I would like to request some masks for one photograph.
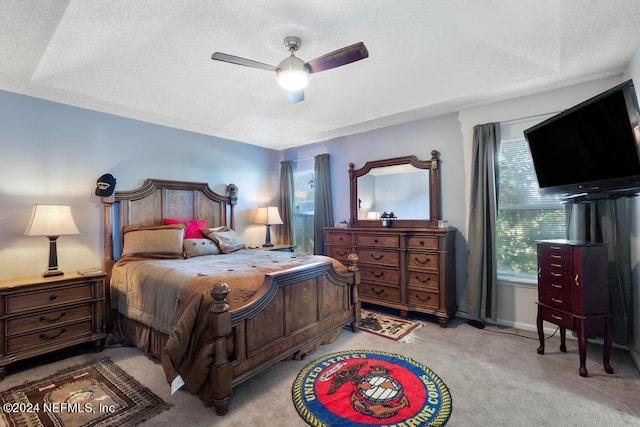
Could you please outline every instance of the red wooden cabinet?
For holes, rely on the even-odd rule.
[[[543,321],[559,325],[561,340],[560,350],[565,352],[566,328],[575,331],[578,341],[580,363],[579,374],[586,377],[588,373],[585,366],[588,335],[598,333],[604,336],[603,361],[605,371],[609,374],[613,373],[609,360],[611,349],[611,324],[609,310],[608,269],[607,248],[605,244],[597,244],[579,241],[561,240],[551,240],[538,242],[538,309],[537,326],[540,343],[538,354],[544,354],[544,346]]]

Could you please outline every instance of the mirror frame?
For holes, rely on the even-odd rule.
[[[441,217],[440,173],[439,162],[439,153],[436,149],[430,152],[432,157],[430,160],[420,160],[414,155],[366,162],[363,167],[356,169],[354,163],[349,163],[350,199],[350,227],[381,227],[380,220],[368,220],[358,219],[358,193],[357,178],[366,174],[374,168],[409,164],[419,169],[429,169],[429,219],[397,219],[392,222],[392,227],[438,227],[438,221]]]

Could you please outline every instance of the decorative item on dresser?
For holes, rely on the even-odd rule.
[[[602,333],[604,337],[603,356],[603,364],[606,373],[610,374],[614,372],[609,363],[612,341],[611,321],[609,310],[608,267],[607,249],[605,244],[565,240],[538,241],[538,305],[537,326],[540,343],[537,353],[544,354],[545,346],[543,328],[543,321],[548,321],[559,326],[561,339],[560,351],[566,352],[566,328],[576,332],[578,341],[580,365],[579,374],[585,378],[588,374],[585,366],[587,345],[587,336],[593,333]]]
[[[355,170],[352,162],[349,167],[351,216],[349,228],[325,228],[325,254],[344,262],[353,251],[359,256],[361,278],[360,300],[369,303],[399,309],[401,316],[406,318],[409,310],[437,316],[441,327],[446,327],[449,318],[453,317],[457,308],[455,274],[455,239],[456,229],[452,227],[438,228],[441,201],[438,152],[433,150],[431,160],[423,161],[411,156],[368,162],[360,169]],[[376,214],[369,216],[368,212],[395,212],[394,219],[383,224]],[[395,188],[394,201],[389,202],[381,188]],[[408,190],[402,199],[399,189]],[[414,216],[402,217],[401,211]]]
[[[45,354],[87,342],[93,342],[95,351],[102,351],[106,337],[105,326],[105,294],[104,290],[106,274],[102,273],[89,276],[72,273],[47,278],[37,277],[13,279],[0,281],[0,380],[4,379],[6,372],[6,366],[14,362]]]

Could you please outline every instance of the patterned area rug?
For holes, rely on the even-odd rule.
[[[355,350],[329,354],[315,360],[306,366],[298,375],[292,387],[292,399],[299,414],[310,426],[353,427],[392,426],[443,426],[449,418],[452,410],[451,396],[446,385],[433,371],[417,362],[401,355],[369,350]]]
[[[361,313],[360,328],[365,331],[371,333],[388,338],[400,341],[408,338],[410,333],[420,326],[420,323],[400,318],[362,309]],[[410,342],[412,340],[406,340]]]
[[[47,378],[18,386],[0,393],[0,400],[3,406],[0,421],[9,426],[32,427],[38,426],[51,427],[118,426],[134,426],[169,408],[170,406],[127,374],[109,359],[105,358],[101,360],[63,370]]]

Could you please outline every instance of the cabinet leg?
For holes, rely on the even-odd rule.
[[[105,339],[99,339],[101,340],[94,341],[93,344],[93,349],[95,353],[97,353],[103,351],[105,343]]]
[[[440,317],[439,320],[439,325],[441,328],[445,328],[447,327],[448,319],[445,317]]]
[[[3,381],[5,379],[6,373],[6,369],[3,365],[3,367],[0,367],[0,381]]]
[[[408,311],[406,310],[400,310],[400,312],[399,313],[401,318],[407,320],[408,318]]]
[[[576,330],[578,341],[579,353],[580,365],[579,372],[582,377],[587,377],[588,373],[586,367],[586,361],[587,343],[585,330],[584,323],[584,319],[576,319]]]
[[[604,335],[603,358],[604,369],[607,374],[613,374],[614,371],[609,362],[612,344],[612,338],[611,334],[612,332],[611,321],[611,317],[607,316],[604,321],[605,323]]]
[[[539,339],[540,344],[537,350],[538,355],[539,354],[544,354],[545,344],[543,329],[542,310],[542,309],[538,304],[538,312],[536,324],[537,324],[537,328]]]
[[[564,327],[560,327],[560,339],[561,337],[560,351],[566,353],[567,350],[566,345],[566,328]]]

